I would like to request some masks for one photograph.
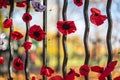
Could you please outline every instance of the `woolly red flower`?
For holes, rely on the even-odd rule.
[[[76,70],[70,69],[70,72],[66,75],[65,80],[74,80],[76,75],[78,78],[80,75],[79,74],[74,71]]]
[[[24,66],[23,61],[19,58],[15,58],[17,59],[14,59],[13,65],[14,69],[19,70],[23,70]]]
[[[78,6],[81,6],[83,3],[83,1],[81,0],[74,0],[74,4]]]
[[[40,71],[41,76],[42,75],[46,75],[47,77],[51,76],[52,73],[53,75],[54,71],[52,68],[44,66],[43,65]]]
[[[114,80],[120,80],[120,76],[116,77],[115,76]]]
[[[107,67],[106,67],[104,71],[99,77],[99,79],[101,79],[107,77],[114,69],[117,63],[117,61],[113,61],[109,63]]]
[[[57,75],[55,76],[54,76],[48,79],[51,80],[64,80],[61,76]]]
[[[16,5],[18,7],[26,7],[27,3],[26,5],[26,1],[21,1],[23,2],[17,2]]]
[[[3,23],[4,28],[10,28],[12,25],[13,24],[12,19],[8,18],[10,19],[6,19]]]
[[[90,70],[88,65],[84,65],[80,67],[79,71],[81,75],[87,76],[88,75]]]
[[[7,8],[7,5],[6,0],[0,0],[0,10],[2,7]]]
[[[30,37],[38,41],[40,41],[44,39],[46,34],[41,28],[39,25],[34,25],[30,27],[29,32],[30,33],[28,33]]]
[[[24,22],[28,23],[32,20],[32,16],[27,12],[23,14],[22,18]]]
[[[4,59],[1,55],[0,57],[0,64],[3,64],[4,63]]]
[[[58,21],[57,23],[57,27],[60,32],[65,35],[73,33],[76,31],[76,27],[74,23],[74,21]]]
[[[101,73],[103,73],[104,69],[103,67],[97,66],[92,66],[91,69],[91,71]]]
[[[27,53],[29,49],[30,49],[32,45],[32,43],[27,41],[28,42],[26,42],[21,46],[24,47],[24,48]]]
[[[11,34],[12,39],[15,40],[19,40],[23,38],[23,36],[20,32],[16,31],[13,31]]]
[[[90,21],[94,24],[98,26],[104,23],[104,22],[107,18],[107,16],[106,15],[102,15],[100,10],[99,10],[95,8],[91,8],[91,11],[92,13],[90,17]]]

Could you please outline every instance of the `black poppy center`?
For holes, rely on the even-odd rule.
[[[39,37],[40,35],[40,33],[38,32],[34,32],[34,36]]]
[[[29,16],[27,16],[26,15],[25,20],[29,20]]]
[[[98,14],[96,12],[94,16],[98,16]]]
[[[20,65],[19,61],[18,63],[17,61],[16,66],[19,67]]]
[[[64,24],[62,27],[63,29],[67,30],[71,27],[67,24]]]
[[[77,3],[80,3],[80,0],[76,0]]]

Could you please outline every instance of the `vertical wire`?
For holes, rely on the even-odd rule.
[[[85,26],[84,38],[84,42],[85,52],[85,60],[84,64],[88,65],[89,63],[90,54],[88,45],[88,41],[89,31],[89,25],[90,27],[89,23],[88,10],[89,4],[89,0],[85,0],[84,7],[84,12],[83,10],[84,14]],[[89,80],[89,76],[85,76],[85,80]]]
[[[64,79],[66,75],[67,62],[68,60],[68,55],[66,41],[67,35],[63,35],[62,38],[62,42],[64,54],[64,56],[62,68],[62,72]],[[67,13],[68,0],[64,0],[63,8],[62,13],[63,21],[66,21],[67,19],[67,15],[66,11]]]
[[[43,13],[43,30],[47,33],[47,0],[43,0],[43,5],[45,5],[46,7],[46,9]],[[46,58],[47,50],[47,37],[45,37],[43,41],[43,65],[47,66]],[[43,75],[43,80],[46,80],[46,76]]]
[[[25,76],[26,80],[29,80],[29,70],[28,66],[29,54],[30,53],[26,52],[25,65]],[[30,26],[30,23],[26,23],[26,31],[25,38],[25,42],[28,41],[29,37],[28,39],[28,30]],[[26,12],[30,12],[30,0],[27,0],[26,3],[27,3]]]
[[[13,49],[11,45],[12,43],[11,42],[12,38],[11,40],[11,34],[13,30],[13,24],[10,28],[9,37],[8,46],[9,44],[9,53],[10,53],[8,65],[8,70],[9,76],[9,80],[13,80],[12,69],[12,64],[13,56],[14,52],[13,54]],[[10,5],[9,18],[12,18],[13,17],[14,7],[14,0],[9,0]]]
[[[111,41],[112,27],[112,23],[111,12],[111,8],[112,0],[108,0],[107,3],[106,9],[108,20],[108,27],[106,39],[108,52],[108,59],[107,64],[109,64],[112,60],[113,56],[112,55],[112,46]],[[107,79],[110,80],[112,80],[112,78],[111,74],[109,75],[108,75]]]

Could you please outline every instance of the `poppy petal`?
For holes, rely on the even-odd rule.
[[[92,66],[91,69],[91,71],[101,73],[104,71],[104,68],[99,66]]]
[[[86,76],[88,75],[90,70],[88,65],[82,65],[79,70],[80,74]]]
[[[64,80],[61,76],[57,75],[52,77],[48,80]]]
[[[23,38],[23,36],[20,32],[16,31],[13,31],[11,34],[12,39],[17,40],[19,40]]]
[[[33,43],[26,41],[28,42],[25,42],[22,46],[22,48],[23,46],[26,52],[31,48],[32,44]]]
[[[0,57],[0,64],[3,64],[4,63],[4,59],[1,55]]]
[[[6,19],[3,23],[4,28],[10,28],[12,25],[13,24],[12,19],[8,18],[10,19]]]

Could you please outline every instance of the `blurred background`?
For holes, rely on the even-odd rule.
[[[59,38],[58,33],[57,26],[56,24],[58,20],[62,20],[61,14],[63,2],[63,0],[52,0],[48,0],[48,7],[47,12],[48,18],[47,23],[48,21],[47,28],[47,65],[53,68],[57,70],[55,71],[61,71],[62,62],[63,58],[63,50],[61,40],[61,35]],[[68,35],[67,39],[68,59],[68,63],[67,65],[69,69],[71,67],[78,68],[84,63],[85,53],[83,41],[85,26],[83,11],[83,5],[80,7],[76,7],[78,6],[74,5],[73,0],[69,0],[68,6],[67,15],[68,20],[74,20],[77,28],[77,30],[75,33]],[[106,35],[108,27],[107,19],[102,25],[98,27],[93,24],[92,25],[90,21],[89,45],[90,53],[90,63],[88,64],[93,65],[106,66],[107,61],[107,57],[108,53],[107,52],[106,39]],[[119,0],[113,0],[112,4],[111,11],[113,22],[112,40],[113,54],[113,59],[116,60],[120,61],[120,54],[117,53],[120,51],[120,33],[119,35],[120,27],[120,4]],[[29,65],[31,74],[32,73],[39,73],[39,70],[42,65],[42,41],[40,42],[38,42],[32,39],[29,40],[33,42],[33,43],[32,47],[30,51],[29,58],[30,56]],[[22,16],[25,12],[25,8],[23,8],[15,7],[14,12],[13,18],[13,22],[14,30],[17,30],[25,34],[26,28],[25,24],[22,19]],[[8,40],[9,33],[9,29],[4,29],[3,26],[3,21],[8,17],[9,11],[9,6],[8,8],[4,8],[0,9],[0,33],[4,33],[3,32],[6,34],[6,38],[4,39]],[[101,9],[102,14],[106,15],[106,6],[107,0],[90,0],[89,11],[89,17],[91,13],[90,10],[90,8],[94,7],[99,9],[100,11]],[[31,5],[30,15],[31,14],[32,16],[32,20],[30,24],[31,26],[35,24],[42,26],[43,16],[42,18],[43,13],[39,12],[35,12]],[[0,75],[7,74],[7,67],[9,54],[8,49],[8,45],[6,45],[7,50],[0,50],[0,56],[3,56],[5,59],[5,63],[2,65],[0,65]],[[25,55],[24,50],[21,46],[21,45],[24,41],[24,39],[19,41],[18,42],[14,41],[14,58],[18,57],[16,56],[21,56],[24,62]],[[120,67],[118,63],[116,70],[118,75],[119,72],[120,74]],[[58,63],[59,59],[61,61]],[[13,70],[16,72],[18,71]],[[60,46],[60,48],[57,47]],[[59,57],[58,55],[59,52]]]

